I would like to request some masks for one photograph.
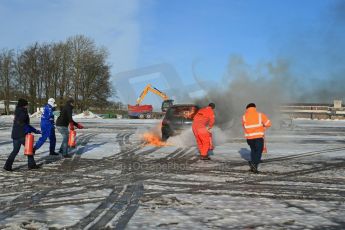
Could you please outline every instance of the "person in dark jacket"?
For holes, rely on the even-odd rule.
[[[32,132],[37,133],[35,134],[40,134],[41,132],[30,125],[30,120],[27,109],[28,103],[25,99],[19,99],[15,110],[15,114],[12,131],[11,137],[13,140],[13,150],[9,156],[4,166],[4,169],[8,171],[12,171],[12,166],[15,159],[15,158],[20,150],[21,146],[21,145],[25,145],[25,135]],[[35,169],[39,168],[34,159],[33,155],[31,156],[27,156],[28,158],[28,168],[31,169]]]
[[[82,125],[74,121],[72,116],[73,114],[74,103],[74,99],[71,98],[67,100],[65,105],[61,108],[61,111],[59,116],[56,121],[56,127],[60,133],[63,137],[63,139],[59,152],[65,157],[70,157],[68,154],[68,147],[69,129],[69,125],[71,129],[74,129],[74,125],[75,126],[80,129],[84,128],[83,127]]]
[[[55,153],[56,139],[55,133],[54,112],[56,106],[54,98],[50,98],[47,103],[44,107],[43,113],[41,119],[41,124],[40,122],[41,127],[42,135],[36,143],[34,147],[34,152],[40,148],[45,142],[49,137],[50,145],[50,155],[60,155],[57,153]]]

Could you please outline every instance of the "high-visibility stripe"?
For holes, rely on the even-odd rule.
[[[251,125],[245,126],[247,125],[243,126],[247,129],[250,128],[254,128],[263,127],[263,125],[261,124],[254,124],[256,125]]]
[[[263,125],[267,126],[270,122],[270,120],[269,120]]]
[[[260,135],[264,135],[264,132],[257,132],[255,133],[245,134],[246,137],[255,136]]]
[[[244,123],[246,120],[244,115],[243,118]]]
[[[261,127],[263,126],[262,121],[262,115],[263,114],[259,113],[259,120],[257,124],[249,125],[244,125],[244,128],[247,128],[245,129],[250,128],[256,128]],[[243,120],[245,121],[245,116],[243,116]]]

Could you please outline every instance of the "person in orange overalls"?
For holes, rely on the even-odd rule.
[[[253,103],[249,103],[246,108],[246,111],[242,118],[242,123],[244,130],[245,137],[249,146],[251,150],[251,161],[249,161],[250,170],[255,173],[259,173],[258,170],[258,166],[261,160],[262,154],[264,147],[264,142],[265,130],[271,126],[271,122],[265,114],[261,113],[256,110],[256,105]]]
[[[213,149],[211,130],[213,127],[215,121],[215,117],[214,113],[215,105],[214,103],[210,103],[207,107],[201,108],[194,117],[193,120],[192,128],[200,153],[200,159],[203,160],[210,160],[209,155],[208,157],[208,152],[212,147]]]

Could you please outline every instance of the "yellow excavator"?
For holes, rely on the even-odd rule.
[[[173,104],[174,100],[170,99],[167,95],[151,85],[152,84],[148,84],[144,89],[138,98],[135,106],[129,105],[128,106],[128,112],[130,117],[137,117],[142,119],[145,118],[152,118],[152,113],[153,109],[152,105],[141,105],[142,102],[148,93],[149,91],[159,96],[164,100],[161,107],[162,112],[166,112],[170,106],[171,107]]]

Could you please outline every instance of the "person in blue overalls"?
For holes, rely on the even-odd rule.
[[[56,143],[55,128],[54,114],[55,108],[56,107],[55,100],[54,98],[49,98],[48,103],[44,106],[43,113],[41,117],[41,127],[42,135],[36,143],[34,147],[34,152],[36,152],[45,142],[49,137],[50,145],[50,155],[59,155],[59,153],[56,153],[55,150]]]

